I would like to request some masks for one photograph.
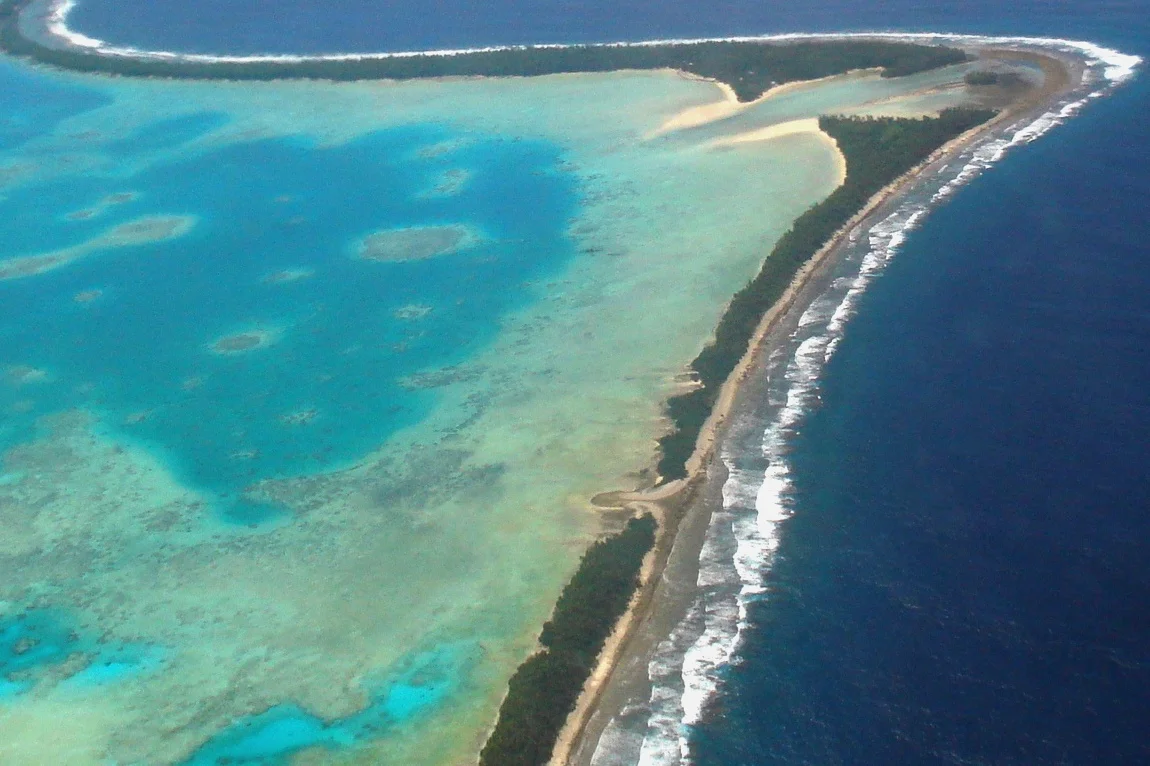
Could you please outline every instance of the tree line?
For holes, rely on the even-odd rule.
[[[827,198],[804,212],[781,238],[763,264],[759,273],[731,299],[712,340],[691,363],[691,369],[701,387],[669,399],[666,409],[674,430],[660,439],[659,474],[666,480],[686,477],[686,462],[694,449],[700,430],[713,408],[720,389],[746,351],[762,316],[780,299],[800,268],[864,205],[871,196],[928,157],[936,149],[971,128],[991,119],[995,111],[953,107],[932,118],[820,117],[820,128],[834,138],[847,161],[846,181]]]
[[[551,619],[544,625],[539,641],[542,648],[520,666],[510,680],[507,695],[501,706],[497,723],[480,756],[480,766],[544,766],[549,760],[557,738],[577,700],[607,638],[626,609],[638,585],[642,561],[654,543],[657,522],[650,514],[630,520],[621,532],[596,543],[585,553],[577,571],[560,596]]]
[[[473,76],[535,76],[564,73],[675,69],[729,84],[741,100],[753,100],[775,84],[819,78],[856,69],[881,68],[885,77],[901,76],[967,61],[969,56],[959,49],[890,41],[850,40],[779,43],[723,41],[642,45],[579,45],[556,47],[529,46],[458,54],[433,54],[371,58],[246,61],[197,61],[106,55],[87,49],[52,47],[23,36],[18,27],[18,14],[31,0],[10,0],[0,6],[0,49],[68,70],[140,77],[241,80],[306,79],[336,80],[404,79]]]

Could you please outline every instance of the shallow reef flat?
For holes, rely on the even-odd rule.
[[[15,256],[0,260],[0,280],[9,280],[38,275],[70,264],[79,259],[96,252],[157,243],[182,236],[193,228],[195,221],[194,217],[174,215],[153,215],[143,217],[117,225],[93,238],[70,247],[45,253]]]
[[[357,249],[359,258],[369,261],[388,262],[415,261],[453,253],[470,246],[481,238],[466,226],[455,225],[405,227],[375,232],[364,238]]]
[[[660,130],[676,116],[728,100],[720,86],[667,71],[407,83],[215,83],[138,81],[35,72],[0,61],[0,81],[63,104],[39,130],[1,149],[0,267],[21,278],[0,283],[1,524],[0,560],[8,576],[0,586],[0,763],[210,763],[226,758],[249,762],[459,764],[478,754],[513,670],[528,656],[562,586],[605,523],[589,506],[593,494],[646,484],[667,396],[682,387],[681,372],[710,336],[728,298],[758,270],[764,255],[801,212],[830,193],[841,180],[842,157],[818,129],[769,131],[773,125],[920,96],[962,72],[884,81],[867,72],[796,89],[689,129]],[[82,252],[37,269],[19,258]],[[949,106],[966,98],[957,86],[944,92]]]
[[[280,333],[275,329],[256,328],[226,335],[214,341],[210,346],[210,350],[214,353],[223,355],[242,354],[265,348],[275,342]]]

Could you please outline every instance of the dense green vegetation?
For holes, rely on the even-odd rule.
[[[552,619],[544,626],[540,639],[543,648],[519,667],[509,683],[508,694],[501,707],[498,722],[481,753],[480,766],[542,766],[549,760],[557,737],[575,703],[604,643],[627,606],[638,584],[642,560],[654,543],[656,522],[651,515],[629,520],[623,531],[592,546],[585,554],[577,571],[558,600]]]
[[[998,83],[1000,78],[999,74],[991,71],[979,70],[967,73],[964,77],[965,83],[969,85],[993,85]]]
[[[627,46],[606,45],[517,48],[452,55],[427,55],[335,60],[218,62],[108,56],[85,50],[52,48],[23,37],[16,26],[16,14],[29,0],[14,0],[0,15],[0,49],[66,69],[124,75],[198,79],[262,80],[296,78],[339,80],[423,78],[453,76],[526,76],[578,72],[602,72],[626,69],[677,69],[730,84],[742,100],[752,100],[777,83],[814,79],[855,69],[882,68],[884,77],[900,76],[966,61],[968,56],[958,49],[894,42],[855,40],[770,44],[758,42],[713,42]]]
[[[847,160],[847,180],[825,200],[806,211],[777,243],[757,276],[734,296],[718,326],[714,339],[690,365],[702,387],[670,399],[667,410],[675,429],[660,440],[661,454],[658,471],[665,480],[685,477],[685,463],[693,451],[700,429],[711,411],[721,387],[747,349],[756,328],[765,312],[781,297],[797,272],[875,193],[916,165],[944,143],[995,115],[991,110],[947,109],[937,118],[915,119],[820,117],[820,127],[835,139]]]

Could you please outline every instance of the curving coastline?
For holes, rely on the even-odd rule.
[[[832,328],[816,351],[819,369],[829,360],[862,292],[897,250],[906,233],[963,185],[1000,160],[1010,149],[1037,139],[1132,76],[1141,59],[1087,43],[1037,38],[979,38],[981,56],[1016,56],[1044,69],[1046,86],[1013,103],[993,119],[958,136],[878,192],[798,271],[782,297],[762,316],[748,348],[724,384],[690,454],[685,478],[648,492],[614,493],[596,498],[606,507],[658,508],[688,533],[660,543],[656,563],[635,602],[635,611],[620,622],[612,656],[603,656],[605,682],[587,690],[550,763],[590,766],[608,730],[625,709],[631,717],[646,711],[648,728],[640,749],[621,754],[617,741],[602,746],[609,762],[637,762],[644,765],[690,763],[689,727],[703,720],[720,686],[718,673],[733,657],[743,634],[746,602],[764,592],[765,578],[777,541],[778,525],[789,516],[789,470],[783,437],[817,401],[817,385],[804,370],[804,382],[772,420],[764,437],[769,465],[760,485],[744,486],[742,472],[722,449],[726,440],[735,438],[736,417],[759,409],[765,393],[766,372],[775,351],[802,353],[802,346],[789,346],[800,324],[807,324],[838,263],[861,246],[874,248],[838,305],[820,306]],[[704,597],[703,582],[717,577],[706,558],[712,542],[709,524],[716,512],[738,527],[727,504],[750,500],[758,515],[745,521],[747,535],[736,533],[740,553],[722,566],[738,572],[737,605]],[[678,669],[666,667],[668,646],[682,641],[681,628],[701,609],[706,611],[705,626],[682,655],[670,650]],[[923,189],[930,193],[926,205],[909,200]],[[755,560],[740,562],[745,547]],[[669,671],[677,684],[663,685]],[[931,38],[957,40],[941,34]]]
[[[338,81],[389,80],[459,77],[516,77],[629,70],[675,70],[727,84],[742,102],[751,101],[783,83],[814,80],[856,69],[880,69],[884,77],[905,76],[967,61],[967,54],[957,48],[898,40],[856,36],[817,40],[760,38],[579,45],[510,46],[468,50],[308,56],[216,56],[140,50],[111,46],[67,30],[65,4],[42,5],[46,0],[9,0],[0,7],[0,50],[68,70],[126,76],[180,79],[239,80],[313,79]]]
[[[700,482],[708,478],[705,464],[714,454],[716,440],[722,437],[725,417],[755,364],[754,351],[759,348],[759,360],[762,355],[762,344],[771,327],[777,328],[792,308],[801,304],[801,293],[812,284],[821,263],[830,258],[834,243],[842,241],[852,230],[849,224],[807,264],[786,293],[763,318],[755,335],[755,340],[736,373],[730,376],[723,388],[724,394],[710,414],[709,425],[694,446],[692,457],[694,464],[690,479]],[[660,503],[666,506],[678,505],[685,508],[690,498],[692,485],[673,485],[655,493],[630,494],[613,498],[600,498],[604,505],[616,507],[630,503]],[[645,590],[636,596],[628,613],[616,632],[619,638],[616,642],[625,652],[631,625],[642,618],[644,611],[657,599],[655,594]],[[902,188],[895,183],[883,190],[887,195],[876,203],[874,197],[861,214],[865,218],[865,210],[873,211],[908,188],[928,170],[921,168],[901,178]],[[611,677],[613,665],[611,644],[600,660],[589,689]],[[659,569],[659,550],[649,558],[643,581],[649,583],[656,579],[655,574]],[[675,536],[675,528],[668,522],[659,533],[668,556]],[[985,135],[985,131],[975,129],[965,145]],[[939,160],[951,157],[962,147],[949,147]],[[593,697],[587,708],[593,710],[595,706]]]

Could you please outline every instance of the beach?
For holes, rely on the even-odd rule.
[[[749,349],[727,381],[688,461],[688,478],[645,491],[598,496],[595,501],[603,507],[630,509],[635,513],[654,512],[662,520],[656,545],[645,564],[641,588],[609,641],[595,671],[556,746],[550,766],[587,766],[633,762],[609,752],[595,760],[600,737],[614,718],[632,714],[646,703],[652,690],[648,667],[657,648],[685,618],[695,595],[701,553],[712,512],[724,506],[723,489],[729,472],[717,453],[740,411],[761,408],[767,381],[766,359],[784,344],[811,303],[826,289],[830,271],[848,245],[899,207],[902,199],[981,143],[1017,134],[1020,128],[1042,120],[1082,86],[1086,67],[1082,59],[1037,48],[1021,49],[995,48],[974,49],[981,60],[1021,59],[1040,67],[1045,75],[1043,86],[1006,106],[995,119],[949,142],[917,167],[880,191],[800,270],[783,296],[760,321]],[[694,125],[695,114],[727,115],[725,110],[716,107],[713,112],[694,112],[684,121]],[[768,136],[787,124],[763,129]]]

